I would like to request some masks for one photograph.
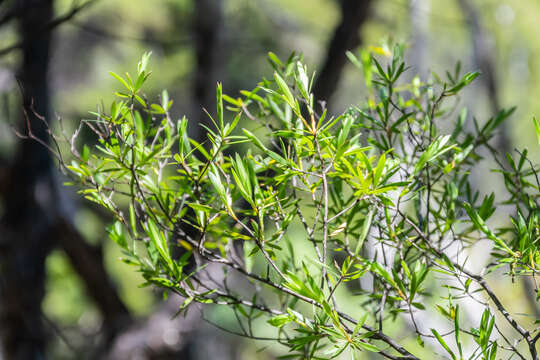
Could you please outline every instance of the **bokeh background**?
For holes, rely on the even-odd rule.
[[[130,267],[119,261],[120,252],[107,237],[106,228],[111,216],[76,196],[74,189],[61,186],[64,180],[46,147],[17,135],[28,135],[27,119],[36,137],[46,141],[46,123],[56,131],[70,133],[99,106],[107,106],[119,84],[107,72],[134,71],[142,53],[152,50],[151,77],[146,92],[150,99],[166,88],[174,102],[172,113],[176,118],[186,114],[193,124],[207,121],[202,108],[213,109],[215,82],[222,81],[225,93],[234,96],[242,89],[252,89],[261,77],[273,74],[266,57],[269,50],[286,59],[292,51],[302,52],[310,69],[316,72],[316,94],[334,113],[366,100],[361,73],[345,59],[345,50],[357,52],[362,48],[392,41],[406,44],[409,78],[418,73],[423,79],[453,69],[459,60],[464,71],[481,70],[482,76],[463,93],[459,106],[469,107],[469,115],[483,122],[503,107],[517,106],[516,112],[501,129],[494,144],[501,152],[528,147],[533,161],[538,163],[540,156],[531,118],[540,111],[540,42],[538,38],[540,3],[535,0],[504,1],[494,0],[152,0],[0,0],[0,334],[2,341],[0,359],[272,359],[284,354],[284,349],[262,342],[242,340],[212,326],[194,309],[187,317],[173,318],[181,299],[165,298],[163,292],[139,287],[142,278]],[[523,284],[510,287],[505,298],[514,299],[525,311],[539,316],[538,304],[522,295]],[[475,174],[482,191],[490,192],[499,188],[488,166]],[[221,309],[206,309],[205,318],[224,327],[233,322],[232,315]],[[82,140],[93,141],[91,134],[81,133]]]

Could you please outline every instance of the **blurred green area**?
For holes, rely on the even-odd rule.
[[[168,89],[175,100],[174,112],[178,117],[188,112],[191,76],[195,66],[193,49],[190,45],[190,21],[193,10],[191,1],[167,0],[157,2],[115,0],[99,2],[59,29],[56,35],[56,54],[53,59],[53,80],[55,85],[55,110],[66,119],[77,119],[88,116],[86,112],[102,100],[106,103],[112,95],[114,79],[108,75],[109,71],[123,72],[134,68],[141,54],[149,49],[153,51],[150,91],[156,94],[163,88]],[[284,58],[292,51],[302,52],[311,68],[316,70],[325,56],[326,46],[340,15],[335,1],[329,0],[227,0],[225,4],[225,44],[223,52],[223,71],[220,80],[233,96],[238,90],[252,87],[260,77],[271,73],[266,60],[266,51],[272,51]],[[512,137],[525,146],[534,144],[534,133],[529,131],[531,117],[538,112],[540,105],[535,100],[540,89],[538,69],[540,47],[536,45],[537,15],[540,11],[540,4],[532,0],[514,1],[481,0],[473,2],[479,11],[481,23],[488,33],[488,41],[494,46],[496,57],[494,61],[502,106],[517,106],[518,110],[512,121]],[[427,70],[442,74],[461,59],[464,70],[473,70],[473,48],[466,20],[457,1],[424,0],[425,7],[420,13],[428,20],[425,66]],[[383,0],[375,2],[370,19],[361,31],[366,45],[376,45],[388,38],[411,45],[411,30],[410,5],[408,0]],[[337,110],[362,100],[360,75],[349,64],[346,74],[333,101]],[[473,88],[468,90],[473,96],[464,103],[481,119],[486,117],[486,94]],[[68,9],[72,1],[60,0],[57,12]],[[3,38],[2,43],[9,43],[9,36]]]
[[[51,73],[55,113],[62,118],[67,129],[75,129],[79,120],[92,116],[87,112],[102,104],[107,106],[117,85],[108,72],[134,71],[141,54],[146,51],[153,51],[151,65],[152,73],[147,90],[148,97],[153,98],[165,88],[174,100],[173,116],[193,115],[191,85],[196,64],[192,44],[190,23],[193,12],[193,1],[183,0],[144,1],[140,0],[108,0],[99,2],[56,30]],[[252,89],[261,77],[272,75],[265,56],[269,50],[284,58],[292,51],[302,52],[311,70],[317,70],[324,58],[328,42],[340,15],[335,0],[225,0],[225,29],[221,76],[218,80],[223,82],[226,93],[234,97],[240,89]],[[540,155],[532,126],[532,116],[540,113],[540,47],[536,38],[540,3],[534,0],[509,1],[479,0],[474,2],[496,54],[495,63],[500,101],[503,106],[518,106],[507,129],[515,147],[531,147],[531,158],[537,162]],[[473,47],[466,21],[457,1],[425,0],[424,15],[427,21],[425,65],[428,71],[443,73],[461,59],[465,71],[475,70],[473,59]],[[65,331],[75,327],[84,334],[91,334],[98,329],[100,321],[98,312],[85,293],[84,286],[74,273],[65,255],[56,250],[47,260],[47,293],[43,306],[46,315]],[[121,254],[118,248],[107,239],[103,219],[80,203],[75,224],[90,243],[104,242],[107,269],[118,285],[122,298],[136,316],[149,315],[160,300],[161,294],[151,289],[137,287],[143,280],[133,269],[119,260]],[[410,45],[415,40],[411,38],[410,2],[405,0],[377,0],[369,20],[361,30],[364,45],[377,45],[387,38]],[[336,111],[365,100],[362,75],[352,66],[348,65],[332,103]],[[481,122],[489,116],[488,97],[478,83],[464,92],[468,95],[461,101]],[[0,152],[11,153],[15,142],[8,125],[15,120],[4,113],[0,126]],[[269,344],[262,342],[252,342],[242,350],[243,359],[264,358],[257,350]],[[209,316],[220,323],[234,325],[233,313],[225,309],[216,309]],[[16,83],[5,89],[0,89],[12,109],[16,106]],[[7,46],[16,40],[13,28],[0,31],[0,46]],[[0,67],[10,69],[16,68],[19,56],[11,54],[1,59]],[[70,10],[72,0],[58,0],[57,14]],[[520,291],[515,284],[501,284],[508,292],[508,301]],[[416,344],[407,344],[422,358],[429,355]],[[387,330],[400,339],[401,325]],[[272,353],[281,354],[282,348],[272,344]],[[65,345],[58,344],[58,359],[65,350]],[[260,324],[262,337],[270,329]],[[516,304],[516,308],[528,308],[525,303]],[[348,304],[351,311],[359,304]]]

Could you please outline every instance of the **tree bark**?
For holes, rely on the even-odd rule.
[[[45,147],[34,141],[21,141],[11,168],[4,195],[4,214],[0,223],[2,238],[0,259],[3,273],[0,289],[1,310],[0,315],[5,354],[8,359],[43,359],[45,355],[46,338],[41,316],[41,302],[44,296],[45,260],[52,247],[53,239],[43,235],[49,233],[49,222],[52,212],[46,213],[51,202],[52,174],[51,160]],[[43,28],[53,17],[53,0],[20,0],[27,10],[17,21],[22,42],[22,58],[18,76],[23,94],[23,107],[22,122],[31,124],[34,135],[47,143],[47,126],[35,113],[48,117],[50,110],[48,81],[47,77],[51,36],[50,32],[37,32],[36,29]]]
[[[104,318],[105,339],[110,340],[129,317],[127,309],[120,299],[104,268],[101,253],[86,243],[70,222],[67,215],[63,213],[53,164],[48,149],[37,141],[30,139],[24,139],[19,142],[16,154],[10,166],[3,166],[0,188],[4,204],[4,211],[0,220],[0,266],[2,270],[0,281],[0,333],[6,357],[10,359],[45,359],[47,336],[43,323],[41,305],[45,292],[44,285],[46,276],[45,261],[54,246],[61,245],[85,284],[90,296],[96,303]],[[25,9],[17,19],[21,48],[21,65],[17,73],[22,95],[22,111],[20,117],[20,132],[26,134],[29,130],[40,142],[49,143],[50,95],[48,75],[52,33],[49,28],[53,22],[53,0],[21,0],[15,5]]]
[[[202,109],[206,109],[210,114],[214,114],[216,106],[215,96],[216,82],[218,81],[222,63],[225,59],[219,59],[222,52],[224,26],[223,11],[223,0],[196,0],[194,3],[194,12],[193,27],[196,62],[196,66],[193,84],[193,115],[194,123],[198,127],[192,130],[198,134],[205,133],[200,131],[202,128],[198,124],[203,124],[211,128],[214,127],[207,115]],[[200,141],[207,140],[201,136],[195,137]]]

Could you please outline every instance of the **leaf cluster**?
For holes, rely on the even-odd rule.
[[[443,80],[434,74],[428,82],[415,77],[408,83],[402,47],[397,45],[390,51],[364,50],[359,58],[348,52],[349,59],[362,70],[369,93],[367,102],[333,117],[312,97],[313,78],[299,56],[294,54],[284,62],[271,52],[268,59],[275,72],[271,79],[263,79],[255,88],[234,97],[223,94],[221,84],[216,87],[216,111],[204,142],[200,143],[188,135],[188,119],[173,120],[169,112],[172,102],[165,90],[156,104],[144,96],[149,54],[143,56],[134,78],[112,74],[123,88],[108,110],[96,111],[94,120],[84,123],[100,136],[96,146],[84,145],[71,164],[65,165],[83,196],[112,212],[117,220],[109,229],[110,237],[124,250],[124,261],[138,268],[148,283],[184,296],[184,310],[196,302],[228,306],[236,315],[237,327],[231,331],[257,339],[253,324],[263,318],[276,330],[273,339],[290,349],[285,358],[312,359],[333,358],[347,352],[355,359],[361,351],[379,352],[384,358],[418,358],[384,330],[390,322],[401,320],[409,324],[421,346],[437,346],[452,359],[493,359],[502,352],[522,357],[525,350],[535,359],[539,328],[527,330],[513,318],[488,284],[487,275],[496,271],[510,277],[537,276],[539,269],[538,171],[523,150],[517,158],[507,155],[508,166],[502,163],[498,171],[503,177],[509,194],[507,200],[496,199],[494,194],[482,197],[468,176],[482,159],[497,126],[514,112],[506,109],[481,125],[458,108],[460,91],[478,76],[478,72],[461,75],[459,66]],[[469,270],[466,248],[480,241],[489,241],[492,248],[486,272],[477,275]],[[486,309],[479,325],[459,316],[463,299],[475,299]],[[509,227],[491,228],[489,221],[501,202],[516,210]],[[452,332],[426,328],[420,320],[437,314],[448,321]],[[512,334],[506,334],[493,324],[506,322]],[[358,305],[352,314],[340,310],[352,302]],[[237,274],[234,287],[229,285],[231,274]],[[215,280],[216,269],[222,271],[221,280]]]

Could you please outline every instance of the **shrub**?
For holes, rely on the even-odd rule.
[[[270,52],[269,59],[275,71],[272,79],[264,79],[251,91],[242,91],[240,98],[227,97],[218,83],[216,112],[202,144],[188,136],[188,119],[173,120],[169,113],[172,101],[164,90],[158,103],[150,103],[142,89],[149,74],[147,53],[139,64],[136,77],[113,75],[123,88],[108,110],[95,113],[96,120],[82,122],[100,136],[96,146],[84,145],[79,154],[72,140],[74,161],[65,167],[82,195],[113,213],[117,221],[108,228],[110,236],[124,251],[124,262],[136,266],[148,283],[184,297],[183,311],[195,303],[225,305],[236,314],[237,326],[228,330],[250,338],[262,338],[282,344],[290,351],[284,358],[329,359],[348,351],[354,359],[363,351],[376,352],[388,359],[419,359],[413,352],[426,345],[448,358],[495,359],[503,356],[538,359],[536,344],[540,336],[539,328],[526,318],[516,318],[490,284],[495,278],[513,279],[539,275],[538,174],[525,151],[510,155],[497,171],[503,176],[509,196],[480,195],[468,175],[486,155],[499,160],[489,143],[497,126],[514,112],[505,109],[482,125],[457,110],[459,94],[479,73],[460,74],[459,66],[443,80],[435,75],[426,83],[415,77],[409,83],[402,79],[406,69],[400,46],[395,46],[390,57],[378,59],[366,50],[359,59],[349,52],[349,59],[362,70],[369,96],[363,106],[353,106],[339,116],[331,117],[311,96],[312,77],[298,55],[283,62]],[[487,265],[481,273],[472,271],[466,249],[486,239],[491,247]],[[487,222],[501,202],[512,207],[511,223],[492,228]],[[478,321],[463,314],[472,299],[483,312]],[[274,330],[271,338],[255,333],[264,318]],[[409,328],[405,340],[390,327],[396,322]],[[222,271],[222,278],[215,279],[216,271]]]

